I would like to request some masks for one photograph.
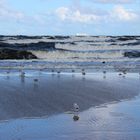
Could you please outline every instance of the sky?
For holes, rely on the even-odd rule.
[[[0,34],[3,35],[140,35],[140,0],[0,0]]]

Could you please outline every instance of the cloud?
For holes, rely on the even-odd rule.
[[[137,29],[140,21],[139,11],[140,12],[137,6],[136,5],[136,9],[134,9],[135,5],[131,6],[129,3],[133,3],[137,1],[138,0],[87,0],[85,3],[81,0],[70,0],[71,2],[67,4],[64,5],[64,3],[54,6],[50,8],[52,3],[53,6],[55,1],[51,0],[47,0],[51,2],[46,4],[50,5],[50,7],[49,8],[45,7],[43,10],[39,9],[39,11],[30,12],[30,10],[33,11],[32,7],[28,7],[32,9],[26,9],[26,8],[21,11],[16,9],[9,4],[8,5],[8,0],[0,0],[0,15],[1,31],[3,30],[7,30],[8,27],[8,31],[16,32],[16,30],[20,32],[26,32],[30,33],[30,32],[34,33],[38,32],[43,33],[63,33],[63,32],[71,34],[74,33],[81,33],[86,32],[90,33],[95,32],[99,32],[101,35],[103,31],[104,30],[108,32],[112,29],[111,28],[114,30],[114,26],[117,27],[121,26],[123,29],[124,24],[129,26],[127,28],[135,24]],[[106,6],[103,4],[111,4]],[[117,31],[121,31],[119,27]],[[130,5],[123,5],[125,4],[129,4]],[[22,30],[20,29],[24,29],[24,31]],[[89,1],[91,2],[86,2]],[[93,4],[96,3],[95,5]],[[14,5],[17,6],[19,5]],[[48,9],[50,10],[45,10]]]
[[[45,24],[45,21],[40,14],[31,15],[27,14],[24,14],[23,12],[16,10],[10,6],[7,2],[9,1],[5,0],[0,0],[0,22],[12,22],[9,24],[15,24],[15,22],[22,26],[23,25],[27,26],[28,27],[39,25],[41,25]]]
[[[138,2],[138,0],[89,0],[89,1],[97,3],[108,4],[129,4]]]
[[[90,13],[92,14],[83,13],[78,9],[74,10],[74,11],[71,9],[67,7],[61,7],[57,9],[56,9],[55,13],[57,16],[58,17],[63,21],[68,20],[68,21],[77,22],[86,23],[90,23],[98,21],[99,19],[98,15],[94,14]]]
[[[137,15],[134,11],[126,9],[123,7],[119,5],[120,6],[115,6],[115,7],[110,13],[110,17],[117,20],[124,21],[133,21],[137,19],[138,17],[138,13]]]
[[[64,20],[69,17],[67,16],[70,16],[71,10],[70,12],[69,8],[65,7],[61,7],[57,9],[56,10],[56,15],[62,20]]]
[[[0,5],[2,5],[5,1],[6,0],[0,0]]]
[[[5,0],[0,0],[0,19],[5,20],[11,20],[9,19],[14,20],[22,20],[24,18],[24,14],[21,12],[15,10],[8,6],[8,5]]]
[[[110,10],[103,13],[99,10],[95,12],[91,11],[90,12],[90,13],[85,10],[86,11],[76,8],[78,9],[71,9],[67,7],[61,7],[57,9],[56,8],[55,15],[56,16],[62,21],[76,22],[89,24],[103,22],[121,21],[125,21],[128,22],[137,20],[139,18],[138,14],[133,11],[134,10],[124,8],[124,7],[120,5],[116,5],[118,6],[115,6],[111,9]]]
[[[24,16],[24,14],[20,12],[9,10],[11,9],[0,8],[0,17],[1,19],[5,19],[10,20],[8,19],[22,20]]]

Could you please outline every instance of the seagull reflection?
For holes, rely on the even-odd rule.
[[[33,87],[34,91],[38,90],[39,84],[38,83],[38,79],[34,79],[34,87],[33,85],[34,89]]]
[[[106,75],[105,76],[104,74],[103,79],[106,79]]]
[[[25,83],[25,76],[21,76],[21,83]]]

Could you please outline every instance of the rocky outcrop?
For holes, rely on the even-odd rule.
[[[130,52],[125,52],[124,55],[126,57],[132,58],[136,58],[140,57],[140,51],[128,51]]]
[[[26,60],[31,59],[37,59],[37,57],[30,52],[26,51],[19,50],[9,49],[0,49],[0,60],[13,59],[28,59]]]
[[[28,43],[16,44],[18,43],[12,44],[8,43],[0,42],[0,60],[13,59],[37,59],[37,57],[29,51],[34,50],[44,50],[42,51],[46,50],[44,51],[49,50],[55,50],[55,43],[51,42],[44,42],[32,43]]]

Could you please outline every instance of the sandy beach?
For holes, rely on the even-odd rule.
[[[26,71],[25,77],[20,77],[18,72],[7,73],[3,71],[0,76],[0,82],[1,86],[0,93],[0,130],[0,139],[9,140],[13,139],[14,140],[47,140],[45,139],[54,140],[63,140],[67,139],[69,140],[73,139],[79,140],[84,139],[91,140],[94,138],[97,140],[106,140],[111,139],[122,140],[139,140],[140,134],[140,114],[139,107],[140,100],[139,93],[140,89],[139,84],[139,73],[129,73],[124,76],[117,73],[109,73],[105,74],[101,73],[90,73],[84,76],[79,73],[74,74],[70,73],[53,74],[45,72],[33,71]],[[72,106],[74,102],[78,103],[80,107],[80,120],[76,122],[73,121],[73,114],[69,113],[72,109]]]
[[[83,111],[96,106],[114,101],[119,101],[125,99],[129,99],[133,98],[139,94],[139,74],[128,74],[124,77],[117,74],[119,73],[108,73],[105,75],[102,73],[92,73],[85,76],[79,73],[75,74],[69,73],[53,74],[45,72],[35,71],[25,71],[25,77],[21,77],[19,72],[15,72],[8,73],[4,72],[1,72],[0,81],[1,88],[0,89],[0,120],[6,120],[19,118],[30,117],[37,117],[48,116],[63,113],[69,111],[71,111],[73,103],[78,103],[81,111]]]
[[[64,139],[71,140],[79,140],[83,139],[90,140],[96,139],[97,140],[106,140],[110,139],[121,140],[139,140],[140,134],[140,98],[139,96],[131,100],[128,100],[123,102],[106,104],[103,105],[98,107],[94,107],[80,113],[80,120],[76,122],[75,123],[72,119],[72,114],[63,114],[52,116],[48,118],[46,117],[42,118],[18,119],[9,121],[5,121],[0,123],[0,139],[9,140],[36,140],[34,139],[41,140],[66,140]]]
[[[140,0],[46,0],[0,0],[0,140],[140,140]]]

